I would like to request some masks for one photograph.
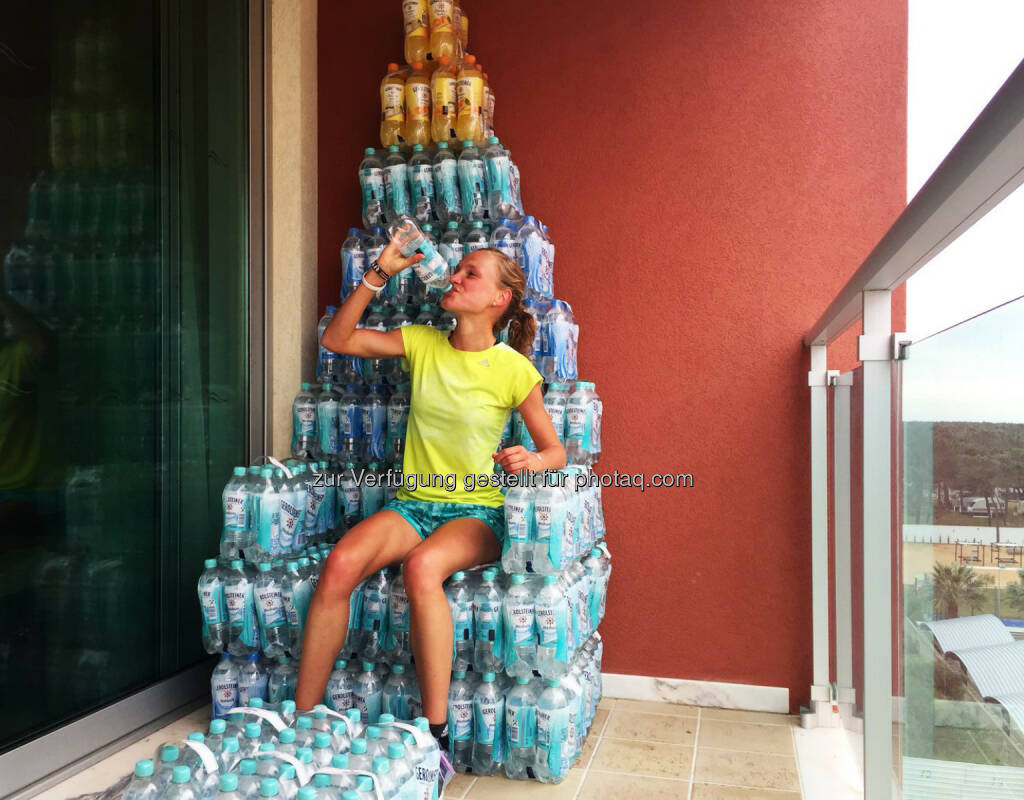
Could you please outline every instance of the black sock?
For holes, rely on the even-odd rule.
[[[429,729],[432,736],[437,739],[441,748],[448,751],[450,748],[447,722],[435,724],[430,722]]]

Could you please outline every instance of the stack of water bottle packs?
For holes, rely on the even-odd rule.
[[[493,93],[462,39],[436,64],[417,50],[420,35],[449,44],[443,7],[467,23],[457,3],[403,2],[407,48],[417,52],[408,69],[390,65],[381,87],[383,151],[368,147],[359,168],[363,228],[351,228],[341,246],[341,302],[359,285],[364,271],[392,238],[406,255],[421,252],[424,260],[393,277],[358,323],[364,328],[387,331],[412,323],[453,330],[456,318],[438,306],[452,272],[466,253],[490,246],[519,263],[527,280],[524,304],[538,323],[531,357],[544,379],[544,406],[567,453],[566,469],[505,479],[506,542],[500,563],[454,573],[445,585],[454,631],[448,717],[452,760],[457,770],[558,783],[578,757],[601,695],[602,621],[611,568],[599,483],[591,467],[600,457],[601,402],[591,382],[577,380],[578,326],[569,304],[553,297],[554,249],[545,226],[523,210],[518,169],[493,132]],[[223,493],[224,515],[220,558],[207,560],[199,584],[205,649],[222,655],[211,679],[214,718],[208,734],[158,750],[155,764],[141,761],[137,781],[156,781],[171,788],[184,777],[201,799],[220,789],[243,797],[362,798],[436,798],[437,753],[422,712],[410,637],[409,605],[400,568],[382,570],[359,585],[351,596],[348,633],[319,707],[305,716],[295,710],[294,697],[306,615],[322,567],[334,543],[358,522],[379,510],[402,487],[402,465],[411,388],[405,359],[366,359],[337,354],[320,346],[315,369],[316,383],[303,383],[294,401],[291,459],[236,468]],[[499,446],[535,447],[517,411],[511,413]],[[318,341],[337,309],[329,305],[317,328]],[[427,132],[423,132],[423,84],[427,85]],[[196,747],[204,738],[217,766]]]

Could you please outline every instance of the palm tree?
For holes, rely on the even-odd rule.
[[[1011,605],[1024,610],[1024,569],[1019,569],[1018,574],[1020,580],[1016,583],[1008,585],[1006,589],[1006,594],[1007,602]]]
[[[959,606],[964,603],[975,606],[982,601],[982,589],[988,581],[980,577],[971,566],[960,564],[936,564],[933,571],[933,594],[936,607],[945,609],[944,618],[955,618],[959,616]]]

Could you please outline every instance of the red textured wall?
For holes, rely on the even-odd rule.
[[[521,168],[526,209],[546,221],[556,245],[556,294],[571,303],[581,323],[581,374],[596,383],[605,405],[603,471],[693,473],[693,489],[607,490],[605,504],[614,571],[606,620],[605,671],[789,687],[792,711],[807,699],[810,680],[808,356],[800,338],[905,205],[906,3],[902,0],[715,0],[629,4],[600,0],[560,3],[526,0],[511,4],[464,0],[470,19],[470,50],[483,62],[497,97],[495,128]],[[360,214],[356,170],[362,147],[376,143],[379,77],[402,52],[399,2],[346,4],[319,2],[319,291],[321,306],[337,298],[339,243]],[[838,359],[851,366],[849,336]],[[903,325],[900,297],[894,324]]]

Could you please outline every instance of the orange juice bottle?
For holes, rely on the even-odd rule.
[[[482,118],[483,98],[483,77],[476,64],[474,55],[466,55],[462,67],[459,71],[456,85],[457,105],[457,115],[456,126],[457,138],[461,141],[469,140],[482,141],[483,137]]]
[[[453,0],[429,0],[429,24],[430,30],[429,47],[433,58],[438,60],[442,56],[453,58],[456,54],[456,43],[457,39],[453,21]]]
[[[402,130],[405,120],[404,94],[405,90],[405,74],[396,63],[388,63],[387,72],[381,83],[380,91],[381,103],[381,121],[380,132],[381,144],[386,147],[395,144],[400,144],[402,140]]]
[[[465,10],[460,7],[459,26],[457,33],[463,52],[468,51],[468,39],[469,25],[468,16],[465,11]]]
[[[403,130],[403,134],[406,145],[410,146],[418,144],[425,146],[430,142],[431,125],[430,106],[431,96],[430,85],[426,74],[423,69],[423,63],[415,60],[412,64],[412,70],[406,79],[405,86],[405,124]]]
[[[456,97],[456,71],[447,56],[442,56],[436,69],[431,77],[431,102],[432,106],[431,137],[435,143],[446,141],[453,144],[456,140],[456,120],[457,116]]]
[[[460,63],[464,53],[464,48],[461,35],[462,25],[462,10],[460,0],[454,0],[453,9],[453,31],[455,35],[456,51],[456,61]]]
[[[429,29],[428,0],[402,0],[402,4],[404,28],[404,52],[406,62],[410,64],[416,61],[425,61],[429,45]]]

